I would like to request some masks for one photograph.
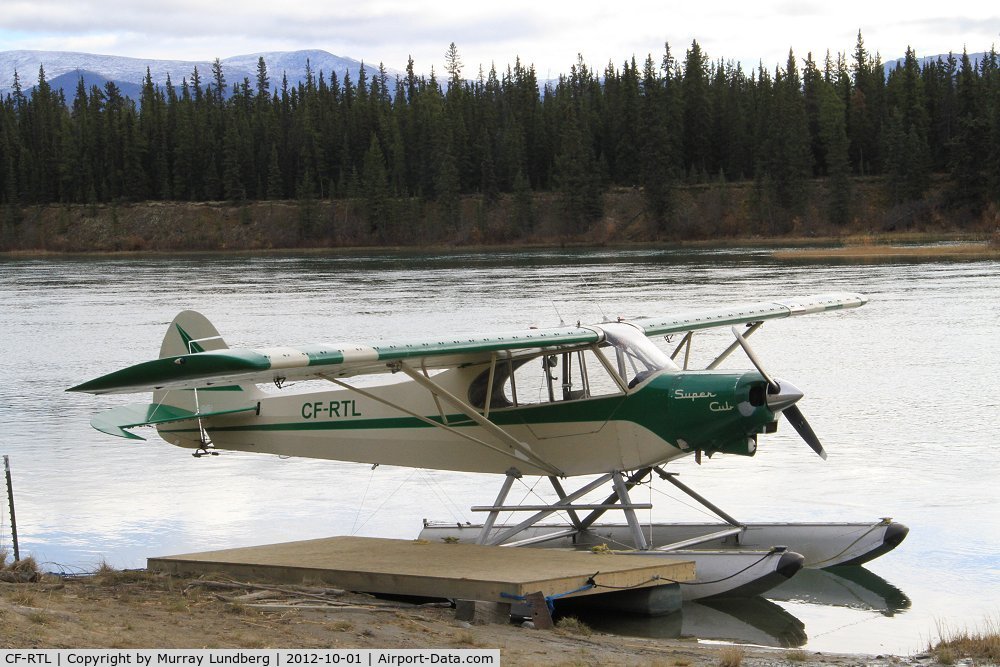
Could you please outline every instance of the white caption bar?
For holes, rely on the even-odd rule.
[[[500,649],[342,649],[334,650],[262,649],[130,649],[0,649],[0,666],[31,667],[178,667],[248,666],[277,667],[345,665],[365,667],[420,665],[500,665]]]

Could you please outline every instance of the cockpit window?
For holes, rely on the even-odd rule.
[[[641,331],[628,324],[610,323],[599,326],[605,332],[605,340],[599,344],[518,359],[498,359],[492,374],[488,368],[471,382],[468,393],[470,404],[481,409],[485,407],[488,398],[491,410],[523,405],[576,400],[624,393],[624,387],[633,388],[659,370],[678,368],[668,355],[655,346]]]
[[[616,380],[606,364],[597,356],[603,354],[592,345],[578,348],[511,360],[499,359],[492,374],[493,382],[490,389],[490,369],[486,369],[471,382],[468,394],[470,404],[479,408],[485,408],[488,395],[491,409],[584,399],[624,392],[620,380]]]

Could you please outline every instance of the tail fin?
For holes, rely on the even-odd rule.
[[[161,345],[159,358],[175,356],[199,352],[229,348],[218,331],[205,316],[198,312],[191,310],[185,310],[178,314],[171,323]]]
[[[264,394],[253,384],[218,386],[196,390],[158,390],[153,392],[153,404],[171,406],[196,413],[218,413],[243,408],[258,401]],[[205,316],[193,310],[186,310],[178,314],[170,324],[160,348],[160,358],[229,348],[217,330]],[[157,427],[161,437],[175,444],[192,446],[200,439],[198,433],[193,433],[177,424],[164,424]]]

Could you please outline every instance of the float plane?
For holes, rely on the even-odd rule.
[[[192,310],[182,312],[170,323],[158,357],[72,387],[69,391],[97,394],[152,392],[152,402],[117,407],[94,417],[91,425],[106,434],[142,440],[128,429],[153,425],[161,438],[201,456],[232,450],[355,462],[505,475],[493,504],[470,508],[486,516],[480,525],[426,522],[420,537],[501,546],[592,547],[608,543],[637,553],[672,555],[695,560],[698,580],[682,586],[685,599],[755,595],[779,583],[800,569],[864,563],[896,547],[909,530],[891,519],[857,523],[747,523],[736,519],[680,481],[666,466],[679,458],[728,454],[753,457],[764,435],[775,431],[782,416],[813,451],[825,459],[826,451],[798,406],[804,392],[767,372],[747,340],[766,321],[858,308],[869,301],[863,294],[836,293],[602,322],[471,335],[451,333],[425,339],[364,345],[335,343],[256,349],[230,348],[207,318]],[[718,516],[720,522],[641,524],[635,512],[652,506],[631,501],[629,490],[656,475]],[[734,340],[703,370],[688,367],[695,332],[730,327]],[[557,500],[539,504],[507,503],[514,482],[532,475],[549,479]],[[741,347],[753,366],[747,370],[720,370],[719,365]],[[288,384],[305,380],[327,381],[320,390],[290,389]],[[524,512],[524,521],[502,525],[496,519],[511,512]],[[596,523],[608,511],[623,512],[623,522]],[[672,355],[653,342],[653,337],[671,340]],[[578,488],[564,489],[564,482],[585,475]],[[383,375],[376,385],[363,377]],[[583,497],[601,491],[596,503]],[[556,514],[565,522],[543,523]]]

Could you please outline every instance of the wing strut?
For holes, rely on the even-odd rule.
[[[706,370],[714,370],[734,351],[741,346],[740,345],[739,341],[735,340],[712,362],[706,367]],[[747,338],[763,325],[763,321],[759,321],[751,324],[743,333],[744,338]]]
[[[477,412],[466,402],[457,397],[432,380],[405,363],[400,363],[399,368],[402,372],[436,396],[439,396],[481,427],[514,450],[525,456],[535,465],[553,475],[560,476],[565,476],[564,472],[551,464],[539,458],[526,443],[521,442],[497,425]]]

